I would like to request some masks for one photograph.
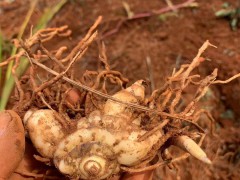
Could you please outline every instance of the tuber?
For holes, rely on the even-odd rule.
[[[147,158],[149,154],[156,154],[158,149],[153,147],[158,147],[159,140],[162,138],[164,132],[160,129],[149,135],[147,130],[142,129],[138,118],[134,117],[134,111],[126,105],[108,99],[105,104],[102,111],[96,110],[90,113],[87,117],[83,117],[79,119],[74,131],[66,132],[56,118],[56,112],[52,110],[29,110],[26,114],[24,120],[26,128],[33,143],[37,150],[43,157],[51,159],[60,172],[71,178],[78,179],[104,179],[119,173],[122,166],[132,167],[140,164]],[[113,97],[128,102],[138,104],[144,100],[145,94],[145,89],[143,85],[144,81],[140,80],[135,83],[131,86],[116,93]],[[176,141],[178,146],[182,146],[186,147],[185,141]],[[194,144],[195,149],[198,145]],[[186,143],[189,144],[188,138]],[[194,153],[190,153],[196,157]],[[185,139],[180,137],[180,140]]]
[[[139,136],[140,137],[147,132],[141,129],[140,127],[133,123],[134,118],[132,118],[133,112],[124,105],[108,100],[105,105],[103,112],[98,111],[94,111],[86,118],[80,118],[76,131],[70,134],[66,135],[62,132],[62,127],[54,117],[54,112],[51,110],[38,110],[34,112],[28,111],[25,116],[24,121],[32,142],[42,156],[53,159],[55,166],[64,174],[72,178],[93,179],[103,179],[108,177],[113,174],[117,174],[120,170],[120,165],[133,166],[139,164],[146,156],[151,151],[153,146],[157,143],[162,135],[160,131],[148,137],[144,140],[138,141]],[[124,99],[125,102],[132,102],[139,103],[144,97],[144,86],[142,85],[142,81],[138,81],[128,88],[120,91],[114,95],[117,98]],[[115,120],[119,123],[115,124]]]
[[[64,132],[62,127],[60,123],[56,120],[54,114],[57,113],[52,110],[39,110],[33,111],[35,110],[29,110],[25,115],[24,120],[24,124],[33,143],[36,148],[40,154],[44,157],[48,158],[52,158],[55,150],[56,146],[60,140],[64,136]]]

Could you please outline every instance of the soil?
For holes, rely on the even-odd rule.
[[[198,7],[194,8],[184,8],[177,10],[176,14],[171,14],[164,19],[158,15],[154,15],[137,19],[124,21],[118,29],[116,28],[120,21],[127,18],[127,14],[123,7],[122,1],[114,0],[87,0],[89,1],[81,0],[77,1],[70,0],[57,14],[49,24],[49,28],[62,25],[68,25],[72,32],[71,38],[67,39],[54,39],[51,44],[47,44],[47,49],[56,49],[64,44],[71,49],[86,33],[88,29],[94,21],[99,15],[103,15],[103,21],[99,30],[101,36],[106,46],[108,59],[112,68],[121,72],[130,80],[130,84],[136,80],[143,79],[150,81],[155,88],[160,88],[163,84],[167,76],[171,74],[174,68],[179,68],[180,64],[190,63],[205,40],[208,40],[219,48],[216,49],[211,47],[203,54],[210,61],[205,61],[198,70],[201,75],[206,75],[211,73],[214,68],[218,68],[218,79],[226,79],[240,72],[240,28],[235,31],[230,30],[229,20],[215,17],[214,13],[221,8],[225,0],[218,0],[198,1]],[[156,179],[240,179],[240,133],[239,129],[240,117],[240,78],[225,85],[216,85],[212,86],[207,95],[201,102],[201,106],[210,111],[216,120],[218,137],[214,137],[209,134],[203,144],[203,147],[210,158],[214,162],[214,166],[208,167],[204,164],[192,158],[184,160],[176,165],[177,169],[169,169],[167,166],[156,170],[155,175]],[[0,7],[0,23],[1,29],[6,39],[11,39],[15,37],[29,7],[29,1],[25,0],[16,0],[10,4]],[[168,6],[165,1],[153,0],[149,1],[131,0],[124,1],[129,5],[132,12],[136,14],[160,9]],[[85,69],[93,70],[98,68],[98,50],[97,42],[91,46],[81,62],[76,67],[79,71],[79,78]],[[40,0],[38,7],[35,11],[30,23],[34,25],[46,6],[50,6],[55,1]],[[237,1],[233,0],[227,0],[233,7],[237,7]],[[174,4],[184,3],[184,0],[175,0]],[[147,58],[150,59],[151,66],[147,66]],[[200,124],[209,124],[203,119]],[[112,30],[117,30],[112,34],[108,35]],[[25,31],[29,32],[30,26]],[[153,77],[152,81],[149,73]],[[28,33],[24,36],[27,37]]]

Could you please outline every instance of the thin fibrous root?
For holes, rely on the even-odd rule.
[[[240,77],[240,73],[237,74],[226,80],[216,80],[210,84],[225,84],[230,82],[234,80],[239,77]]]
[[[127,106],[138,109],[139,110],[147,112],[152,112],[161,115],[173,118],[182,120],[192,123],[190,118],[189,118],[190,120],[189,120],[185,117],[180,116],[176,115],[168,114],[170,113],[163,112],[143,106],[132,103],[122,101],[118,99],[106,94],[99,91],[93,89],[85,85],[75,81],[65,76],[61,76],[60,78],[61,78],[71,84],[77,87],[93,93],[98,95],[107,99],[109,99],[118,103],[127,105]],[[59,74],[58,72],[54,71],[46,66],[38,62],[34,59],[31,58],[31,62],[36,65],[47,71],[52,74],[59,77]]]

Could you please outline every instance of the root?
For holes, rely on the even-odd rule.
[[[18,171],[18,170],[13,173],[16,173],[22,176],[27,177],[31,177],[37,179],[41,178],[42,179],[59,179],[59,177],[57,176],[51,176],[44,174],[39,174],[31,172],[22,171]]]
[[[237,74],[230,78],[226,80],[216,80],[210,84],[225,84],[230,82],[234,80],[235,80],[235,79],[240,77],[240,73]]]
[[[42,174],[39,174],[30,172],[20,171],[15,171],[15,173],[20,174],[18,175],[29,177],[38,178],[42,178],[46,175]]]
[[[37,155],[33,155],[34,158],[38,161],[43,162],[47,164],[50,164],[50,159],[41,157],[42,156]]]
[[[21,84],[16,73],[16,70],[19,65],[20,57],[17,57],[14,65],[12,69],[12,74],[14,78],[17,89],[19,93],[19,104],[23,104],[22,103],[24,99],[24,92],[21,86]]]
[[[81,51],[82,48],[84,44],[91,41],[91,38],[93,41],[93,35],[95,34],[94,38],[96,37],[97,33],[98,32],[93,33],[93,32],[101,22],[102,20],[102,16],[99,16],[98,18],[93,25],[89,30],[87,34],[78,44],[71,52],[68,56],[61,60],[61,62],[65,62],[70,61],[74,58],[75,54],[77,54],[77,52]]]
[[[35,59],[36,55],[32,54],[30,48],[33,43],[29,46],[29,42],[24,43],[20,43],[22,47],[25,51],[30,62],[35,65],[45,70],[49,73],[55,76],[55,77],[46,82],[42,83],[38,88],[33,77],[31,77],[32,86],[34,91],[33,95],[36,94],[40,97],[43,102],[47,107],[52,108],[46,101],[41,93],[45,89],[56,83],[61,79],[62,79],[75,86],[102,97],[123,104],[141,111],[159,115],[162,117],[167,117],[171,119],[186,121],[196,126],[199,130],[203,131],[195,122],[196,116],[192,116],[195,111],[195,105],[206,92],[209,85],[219,83],[226,83],[240,76],[237,75],[226,81],[215,81],[217,74],[217,70],[214,70],[212,74],[203,79],[198,82],[194,82],[192,79],[199,78],[199,75],[189,75],[203,60],[201,56],[208,46],[215,46],[206,41],[199,50],[197,55],[193,60],[191,64],[186,65],[182,65],[178,71],[174,70],[173,74],[168,79],[163,89],[154,91],[146,104],[152,104],[150,108],[132,103],[126,103],[107,94],[106,85],[106,80],[108,77],[110,81],[119,84],[122,88],[128,81],[120,72],[111,70],[107,60],[105,44],[99,45],[100,52],[99,59],[104,65],[105,69],[99,73],[86,72],[83,77],[96,76],[97,74],[96,80],[92,88],[67,77],[66,74],[74,64],[76,60],[81,58],[97,35],[97,31],[93,32],[95,28],[99,25],[101,18],[100,16],[90,29],[87,34],[78,44],[66,58],[59,60],[54,57],[46,50],[42,44],[46,40],[59,32],[63,31],[67,27],[63,27],[58,29],[49,29],[38,33],[38,36],[34,35],[31,39],[35,39],[35,43],[39,44],[40,48],[47,57],[58,65],[62,70],[64,67],[63,63],[69,62],[66,69],[59,73],[49,68]],[[181,113],[176,112],[176,107],[182,98],[182,91],[190,84],[197,85],[198,87],[197,91],[193,99],[185,108]],[[19,83],[16,78],[16,83],[22,98],[23,94],[20,88]],[[102,86],[102,92],[97,90],[100,87],[101,79],[104,79]],[[61,48],[58,52],[58,58],[60,55],[65,48]],[[59,106],[62,107],[63,99]],[[156,102],[158,107],[154,107]],[[169,109],[169,113],[165,111]],[[44,38],[40,40],[39,38]]]

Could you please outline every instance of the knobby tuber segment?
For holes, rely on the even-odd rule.
[[[16,89],[15,98],[17,102],[13,109],[17,112],[22,119],[25,127],[26,137],[31,139],[33,145],[41,156],[34,156],[39,161],[55,167],[65,176],[76,179],[106,179],[125,171],[132,172],[140,172],[154,169],[160,166],[168,165],[186,158],[191,155],[205,163],[213,164],[206,154],[200,147],[206,134],[203,128],[197,124],[201,114],[205,113],[212,123],[212,130],[214,130],[213,118],[209,113],[197,107],[198,102],[206,93],[210,84],[224,83],[230,81],[216,81],[217,69],[202,79],[199,74],[194,74],[194,70],[205,60],[201,56],[208,46],[213,46],[207,40],[199,50],[197,55],[190,64],[184,64],[178,69],[174,69],[172,75],[168,77],[163,87],[154,91],[150,96],[145,93],[147,84],[144,80],[138,80],[130,86],[126,88],[128,81],[121,73],[110,68],[106,54],[105,44],[99,44],[99,60],[103,67],[96,71],[85,71],[80,79],[76,77],[77,72],[74,66],[76,62],[81,60],[90,45],[97,37],[98,33],[96,29],[103,18],[99,17],[83,39],[69,52],[65,45],[57,50],[50,51],[44,47],[44,43],[56,36],[70,36],[70,31],[66,26],[41,30],[24,41],[16,42],[21,51],[16,55],[1,63],[0,67],[12,61],[16,62],[13,71],[16,83]],[[27,57],[31,65],[28,73],[20,78],[14,73],[22,57]],[[190,101],[180,106],[180,103],[184,97],[184,91],[193,85],[196,90]],[[176,146],[187,152],[181,156],[176,157],[167,150],[171,146]],[[44,174],[36,174],[35,177],[40,176],[44,178]],[[26,175],[34,172],[21,172]],[[19,159],[23,156],[19,154]]]

